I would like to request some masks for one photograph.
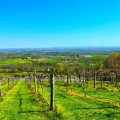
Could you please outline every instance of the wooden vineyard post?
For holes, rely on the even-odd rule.
[[[42,94],[41,98],[43,102],[43,81],[41,81],[41,82]]]
[[[94,89],[96,84],[96,82],[95,84],[96,80],[96,71],[94,71]]]
[[[68,91],[69,81],[69,74],[67,74],[67,82],[66,91]]]
[[[37,90],[36,85],[36,69],[35,67],[34,79],[34,82],[35,94]]]
[[[13,81],[14,82],[13,78],[12,77],[12,88],[14,85]]]
[[[100,75],[101,87],[102,89],[102,74],[100,74]]]
[[[79,79],[79,86],[81,86],[81,75],[79,73],[78,77]]]
[[[70,73],[70,88],[72,93],[72,84],[71,86],[72,82],[71,75]]]
[[[0,83],[0,97],[2,97],[2,95],[1,84],[2,80]]]
[[[119,86],[118,85],[118,76],[117,69],[115,72],[116,76],[116,80],[115,87]]]
[[[31,80],[32,78],[30,76],[30,89],[31,87]]]
[[[50,86],[51,90],[50,103],[50,110],[53,110],[54,108],[54,81],[53,74],[50,74]]]
[[[8,90],[10,87],[10,83],[9,85],[10,79],[8,76]]]

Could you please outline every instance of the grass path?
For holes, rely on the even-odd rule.
[[[70,95],[79,97],[86,98],[97,101],[109,103],[120,108],[120,102],[115,101],[113,100],[107,99],[101,98],[103,99],[95,97],[94,97],[87,95],[86,96],[82,94],[78,93],[74,91],[71,92],[71,90],[66,91],[66,89],[60,88],[56,88],[58,89],[69,94]]]
[[[85,98],[80,96],[76,93],[73,93],[77,95],[72,95],[69,93],[67,93],[63,90],[59,89],[55,89],[55,104],[57,107],[57,114],[54,112],[48,110],[49,108],[50,107],[46,104],[43,108],[42,104],[41,104],[36,101],[34,93],[29,89],[25,81],[18,81],[17,85],[12,88],[12,89],[8,91],[4,97],[2,102],[0,102],[0,120],[59,120],[57,119],[64,120],[102,120],[100,119],[109,120],[116,120],[120,119],[120,110],[117,106],[116,108],[115,106],[103,101],[99,101],[92,99]],[[44,96],[45,100],[49,103],[50,99],[50,89],[49,85],[45,85],[44,88]],[[38,89],[41,94],[41,87]],[[32,83],[32,88],[34,88],[33,84]]]
[[[62,115],[65,120],[102,120],[100,119],[109,120],[116,120],[120,119],[120,108],[117,107],[112,104],[109,104],[109,102],[96,100],[95,99],[85,98],[84,96],[80,96],[76,93],[73,93],[77,95],[72,95],[63,90],[59,89],[55,89],[55,104],[57,107],[57,111]],[[44,85],[44,92],[43,92],[45,100],[49,103],[50,99],[50,90],[49,85]],[[39,90],[41,94],[41,86],[39,89]]]
[[[53,115],[52,117],[53,114],[47,110],[49,108],[44,108],[34,99],[33,94],[28,88],[25,82],[23,81],[19,81],[16,86],[7,93],[5,97],[4,97],[2,102],[0,102],[0,120],[45,120],[52,119]]]
[[[1,86],[2,93],[2,97],[6,95],[5,94],[17,84],[17,81],[14,81],[14,84],[11,80],[9,83],[9,90],[8,88],[8,84],[7,83]],[[0,98],[0,100],[1,100],[1,99]]]
[[[118,92],[112,92],[107,88],[101,88],[103,89],[99,88],[94,88],[90,86],[90,88],[85,88],[86,93],[86,95],[87,93],[86,98],[91,99],[96,101],[107,102],[120,108],[120,93]],[[73,84],[72,88],[72,92],[69,87],[68,91],[66,91],[66,87],[62,85],[58,85],[58,83],[55,88],[61,90],[61,91],[66,92],[70,95],[75,96],[82,97],[84,98],[85,96],[82,88],[80,87],[78,87],[78,85]]]

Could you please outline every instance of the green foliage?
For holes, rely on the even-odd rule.
[[[19,63],[32,63],[31,60],[27,59],[15,58],[8,58],[10,59],[6,59],[4,60],[0,59],[0,64],[2,65],[6,64]]]
[[[119,68],[120,60],[120,53],[111,53],[110,56],[107,57],[104,62],[105,67],[111,69],[115,69],[113,70],[118,69],[120,68],[120,66]]]

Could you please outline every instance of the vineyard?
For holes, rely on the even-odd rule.
[[[0,120],[120,120],[120,0],[0,0]]]
[[[120,53],[111,53],[110,55],[106,55],[106,57],[101,55],[94,55],[94,57],[86,58],[86,56],[81,56],[81,61],[79,61],[80,58],[67,57],[63,58],[62,56],[55,59],[51,58],[37,59],[33,58],[27,59],[18,59],[16,58],[12,60],[12,58],[7,59],[2,62],[0,68],[1,73],[0,74],[0,119],[3,120],[14,120],[12,119],[19,120],[19,119],[26,120],[65,120],[94,120],[92,119],[99,120],[103,119],[106,120],[116,120],[120,119],[120,100],[119,102],[120,96],[120,82],[119,84],[120,76],[120,70],[119,66],[120,60],[119,61]],[[77,63],[76,58],[78,61]]]

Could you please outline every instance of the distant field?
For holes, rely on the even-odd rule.
[[[19,63],[31,63],[32,61],[27,59],[15,58],[11,58],[13,59],[9,59],[1,60],[0,58],[0,63],[1,65],[6,64]]]
[[[0,65],[10,64],[15,63],[32,63],[32,61],[36,61],[37,60],[43,62],[58,62],[58,60],[54,59],[43,58],[41,59],[26,59],[16,58],[12,58],[10,59],[6,59],[4,60],[0,59]],[[109,55],[86,55],[85,57],[91,58],[95,58],[99,57],[103,59],[107,57]],[[84,64],[84,61],[80,61],[82,62],[79,62],[79,64]]]
[[[0,65],[8,64],[17,63],[32,63],[32,61],[36,61],[36,59],[26,59],[16,58],[12,58],[10,59],[6,59],[4,60],[0,59]],[[37,59],[38,61],[45,62],[56,62],[59,60],[53,59],[41,58],[43,59]],[[109,55],[91,55],[87,56],[86,54],[86,57],[91,58],[89,57],[95,58],[100,57],[101,58],[105,58]],[[83,63],[85,62],[80,62],[80,64]]]
[[[92,58],[98,58],[96,57],[105,58],[109,56],[110,55],[91,55]]]
[[[37,59],[38,61],[49,62],[57,62],[57,60],[55,59],[50,59],[44,58],[46,59],[42,58],[44,59]],[[36,61],[36,59],[33,59],[33,61]]]

